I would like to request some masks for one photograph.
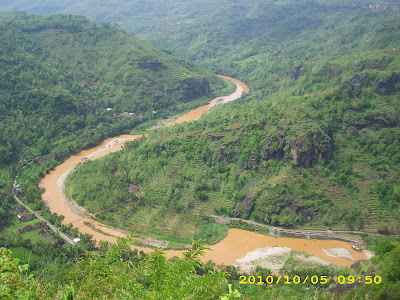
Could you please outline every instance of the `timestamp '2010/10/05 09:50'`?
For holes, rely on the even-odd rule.
[[[307,276],[303,278],[297,275],[292,277],[288,276],[274,276],[270,275],[265,277],[261,276],[247,276],[241,275],[239,283],[242,284],[277,284],[281,283],[286,284],[304,284],[308,283],[315,284],[322,284],[322,285],[330,283],[333,280],[340,284],[352,284],[356,282],[360,283],[371,284],[381,284],[381,276],[367,276],[363,277],[351,276],[346,276],[330,277],[322,275],[323,276]]]

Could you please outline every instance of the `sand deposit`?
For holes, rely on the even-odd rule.
[[[330,265],[332,264],[320,258],[313,256],[309,256],[307,257],[303,254],[296,254],[292,257],[295,259],[299,261],[300,261],[313,264],[322,265]]]
[[[365,253],[367,261],[368,260],[372,258],[375,257],[375,253],[374,253],[371,251],[367,250],[363,250],[364,254]]]
[[[332,257],[339,257],[347,259],[352,261],[356,261],[355,260],[351,254],[347,249],[341,248],[330,248],[326,249],[322,249],[325,255]]]
[[[256,266],[259,266],[270,269],[272,271],[276,272],[283,268],[285,262],[290,256],[291,249],[286,247],[267,247],[263,248],[259,248],[255,250],[250,252],[244,257],[236,260],[240,269],[244,271],[249,272],[255,270]]]

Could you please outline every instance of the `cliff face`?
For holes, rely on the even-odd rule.
[[[240,157],[247,157],[247,159],[241,161],[241,166],[245,169],[250,169],[263,161],[284,159],[285,164],[294,161],[295,166],[311,167],[317,162],[331,156],[333,149],[333,144],[332,139],[323,129],[315,131],[309,131],[298,137],[288,138],[286,133],[283,132],[272,137],[267,137],[264,144],[261,148],[252,147],[244,155],[238,141],[225,142],[221,143],[216,153],[216,160],[220,162],[224,161],[228,164],[239,160]],[[217,140],[215,137],[208,136],[209,139],[213,141],[222,139],[224,137],[219,135]]]
[[[400,83],[400,75],[395,73],[392,73],[389,77],[379,82],[378,81],[377,88],[378,93],[383,94],[389,93],[395,91],[396,87],[397,84]]]
[[[274,139],[270,138],[267,138],[262,153],[263,151],[263,160],[276,159],[280,159],[284,157],[284,148],[285,144],[284,135],[280,135],[280,136]]]
[[[285,140],[284,136],[280,136],[274,143],[272,139],[267,139],[263,151],[263,158],[264,160],[284,158],[285,163],[289,163],[292,159],[296,166],[310,167],[317,161],[330,157],[332,153],[333,145],[331,137],[327,135],[324,131],[319,131],[315,132],[309,130],[306,134],[297,138],[292,138],[288,141]]]
[[[237,203],[234,210],[234,217],[238,217],[242,218],[247,219],[251,216],[250,215],[254,208],[254,203],[253,198],[251,195],[247,195],[243,201]]]
[[[311,167],[314,162],[318,161],[331,156],[332,152],[333,145],[332,140],[325,132],[319,131],[315,133],[313,131],[309,131],[306,136],[303,136],[297,139],[290,140],[289,145],[290,156],[288,152],[285,153],[285,162],[288,162],[289,160],[293,160],[296,166]]]
[[[179,85],[176,90],[178,94],[179,93],[180,93],[183,101],[186,102],[195,98],[204,96],[210,93],[210,88],[208,80],[205,78],[200,77],[196,76],[192,76],[179,81]]]
[[[360,91],[362,87],[370,86],[374,86],[377,93],[380,94],[385,94],[393,92],[396,90],[396,86],[400,81],[400,75],[395,72],[391,73],[390,75],[386,76],[382,74],[381,77],[382,79],[375,83],[373,78],[377,76],[366,72],[367,73],[356,74],[351,77],[340,84],[340,90],[343,92],[346,88],[350,88],[352,92]]]

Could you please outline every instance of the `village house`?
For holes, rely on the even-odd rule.
[[[25,207],[21,205],[22,206],[13,207],[13,211],[16,212],[20,212],[25,210]]]
[[[38,159],[38,164],[44,164],[49,160],[51,159],[51,155],[45,155],[47,156],[43,156]]]
[[[31,231],[35,229],[33,226],[29,225],[28,225],[23,228],[19,230],[18,229],[18,233],[23,234],[21,233],[25,233]]]
[[[135,116],[135,113],[133,112],[123,112],[119,115],[125,115],[123,116],[130,117]]]
[[[47,227],[44,223],[40,222],[38,222],[34,224],[35,229],[46,228]]]
[[[31,220],[34,219],[34,216],[28,213],[22,213],[18,215],[19,220],[22,222],[26,222]]]
[[[54,235],[50,232],[44,229],[42,229],[39,233],[40,236],[44,238],[54,238]]]
[[[15,192],[20,193],[22,192],[22,188],[20,184],[19,184],[15,186]]]

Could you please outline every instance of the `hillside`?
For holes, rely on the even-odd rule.
[[[331,93],[312,93],[301,96],[293,96],[291,89],[258,100],[252,95],[240,102],[211,112],[194,124],[182,125],[177,129],[162,129],[150,134],[148,139],[134,143],[121,153],[97,162],[86,163],[70,177],[73,197],[93,212],[108,209],[104,187],[115,196],[113,205],[126,199],[124,186],[135,186],[143,192],[122,208],[98,216],[104,221],[111,221],[115,215],[122,222],[119,226],[142,226],[146,216],[147,226],[164,228],[182,228],[176,218],[187,219],[190,214],[194,220],[199,212],[205,215],[219,214],[252,219],[263,223],[281,226],[308,226],[359,229],[375,232],[380,224],[388,225],[394,233],[398,230],[398,153],[398,120],[399,107],[396,101],[396,91],[381,95],[377,91],[383,79],[378,77],[376,82],[354,94],[332,84]],[[162,217],[164,222],[151,222]],[[120,221],[115,220],[110,224],[115,225]]]
[[[195,124],[183,125],[176,129],[164,129],[151,133],[148,140],[134,143],[123,152],[101,161],[88,163],[70,177],[74,198],[93,212],[108,209],[106,213],[98,215],[101,220],[117,226],[138,227],[147,232],[180,235],[187,238],[201,232],[196,225],[200,215],[205,216],[216,214],[247,218],[263,223],[287,227],[304,227],[364,230],[368,232],[399,232],[399,138],[399,39],[399,12],[391,8],[378,10],[363,6],[306,2],[289,2],[273,4],[275,8],[264,13],[283,17],[268,30],[261,30],[252,39],[247,33],[236,39],[235,47],[244,47],[252,54],[216,58],[219,65],[245,77],[253,88],[252,93],[241,101],[211,112]],[[100,182],[114,182],[106,189],[115,195],[127,185],[135,186],[143,192],[126,205],[113,211],[102,195],[104,190],[99,188]],[[200,48],[214,47],[224,49],[224,40],[216,39]],[[297,28],[284,26],[296,12],[298,18]],[[230,37],[221,30],[228,23],[224,22],[216,29],[225,37]],[[126,200],[122,192],[115,203]],[[250,20],[240,28],[252,27]],[[161,218],[165,221],[159,224],[152,221]],[[183,224],[188,228],[188,232],[181,231]],[[205,56],[208,62],[213,61],[213,57]],[[307,19],[299,17],[303,14],[311,17]],[[267,22],[268,18],[260,18],[260,22]]]
[[[118,1],[105,1],[100,5],[94,5],[92,1],[32,1],[20,0],[0,5],[0,10],[24,10],[31,13],[46,14],[61,12],[81,14],[97,22],[109,22],[116,23],[129,32],[160,48],[166,49],[219,72],[237,77],[245,76],[248,83],[254,79],[248,76],[254,67],[263,62],[274,60],[282,66],[274,71],[280,71],[286,65],[290,65],[296,60],[318,59],[334,54],[330,51],[340,45],[337,56],[350,52],[359,46],[359,36],[367,37],[373,31],[390,33],[394,38],[398,22],[398,2],[394,0],[379,1],[378,8],[368,0],[348,1],[341,0],[329,1],[325,0],[301,1],[288,0],[282,1],[262,1],[258,0],[242,1],[223,0],[219,1],[182,0]],[[377,36],[370,40],[365,39],[364,50],[378,48],[389,41]],[[303,40],[300,47],[295,41]]]
[[[71,155],[83,149],[97,144],[104,138],[136,130],[139,125],[146,126],[156,124],[159,119],[174,115],[205,103],[219,92],[225,94],[225,81],[183,60],[156,49],[128,34],[116,26],[108,24],[98,25],[89,21],[85,17],[68,15],[57,15],[45,17],[27,15],[23,13],[0,13],[0,214],[0,244],[4,246],[5,240],[10,245],[35,247],[36,242],[45,240],[36,233],[25,239],[15,233],[25,225],[18,221],[17,213],[11,209],[17,205],[11,196],[14,177],[19,173],[19,182],[22,186],[21,198],[33,208],[53,223],[59,223],[63,217],[51,214],[41,199],[41,191],[37,186],[41,178],[55,166]]]
[[[69,15],[31,16],[18,12],[0,14],[0,246],[13,250],[0,249],[0,298],[11,299],[295,299],[400,299],[400,293],[400,53],[400,12],[397,1],[388,0],[372,5],[367,1],[309,0],[225,0],[73,1],[35,1],[18,0],[1,3],[0,10],[15,9],[46,15],[59,12],[80,13],[100,24],[95,24],[82,17]],[[364,239],[364,246],[377,255],[366,262],[357,261],[349,268],[313,264],[311,255],[292,250],[277,274],[259,266],[246,275],[233,266],[216,266],[213,262],[201,263],[205,243],[215,243],[226,234],[228,226],[218,221],[234,217],[283,228],[332,230]],[[172,248],[183,248],[192,243],[181,258],[167,259],[163,249],[147,253],[130,249],[135,236],[113,244],[103,241],[97,243],[72,225],[61,225],[63,217],[50,213],[37,186],[40,179],[65,158],[110,136],[133,130],[149,136],[127,143],[123,150],[92,161],[84,161],[67,179],[66,191],[98,221],[166,244]],[[155,125],[170,116],[175,116],[230,89],[210,73],[170,54],[177,54],[215,72],[236,77],[250,85],[250,92],[234,102],[213,108],[196,121],[163,128]],[[39,220],[19,222],[11,194],[13,178],[18,172],[22,190],[17,196],[71,237],[81,239],[74,247],[44,229],[36,228]],[[164,50],[158,50],[121,30],[114,22],[131,33]],[[254,231],[248,223],[237,221],[228,225]],[[106,227],[91,225],[105,237],[111,237]],[[251,285],[251,278],[262,283]],[[303,247],[312,248],[308,240]]]
[[[18,157],[32,157],[48,154],[51,150],[54,156],[61,156],[60,152],[70,148],[65,155],[74,153],[86,145],[93,145],[106,136],[114,135],[132,128],[143,121],[163,117],[184,109],[182,105],[209,94],[224,85],[219,79],[187,62],[155,49],[110,24],[96,25],[81,17],[62,15],[39,17],[23,15],[12,19],[5,19],[1,23],[1,71],[0,77],[2,97],[0,101],[1,127],[1,163],[9,162]]]

